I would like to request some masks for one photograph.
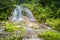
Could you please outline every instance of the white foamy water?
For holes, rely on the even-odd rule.
[[[23,18],[24,14],[23,16],[22,11],[26,12],[26,17],[27,17],[29,21],[36,21],[32,13],[29,9],[21,7],[22,6],[17,6],[13,12],[11,13],[12,15],[10,18],[11,23],[12,22],[16,22],[24,20]],[[31,28],[26,28],[26,33],[23,39],[24,40],[44,40],[35,36],[37,33],[38,32],[40,32]]]
[[[22,13],[22,7],[21,6],[17,6],[13,12],[11,14],[13,15],[10,17],[10,21],[15,22],[23,20],[22,17],[21,11]]]
[[[26,11],[27,16],[30,21],[36,21],[35,18],[34,18],[32,13],[29,9],[25,8],[24,9],[25,13]]]
[[[27,17],[26,15],[26,17],[31,21],[35,21],[34,17],[33,17],[32,13],[29,9],[21,7],[22,6],[17,6],[13,12],[11,14],[13,15],[10,17],[10,21],[15,22],[23,20],[22,15],[23,17],[22,11],[26,12]]]

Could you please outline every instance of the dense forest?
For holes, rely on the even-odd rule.
[[[49,30],[51,31],[45,32],[41,32],[44,34],[38,34],[38,37],[44,38],[46,40],[60,40],[60,0],[0,0],[0,21],[7,21],[9,18],[11,14],[11,13],[14,9],[14,7],[15,9],[17,5],[24,7],[26,7],[30,10],[31,10],[35,18],[39,23],[43,23],[52,28],[52,30],[56,30],[56,32]],[[15,40],[15,39],[14,38],[14,40]]]

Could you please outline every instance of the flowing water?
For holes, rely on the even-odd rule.
[[[25,8],[24,9],[25,13],[26,11],[27,16],[30,21],[36,21],[33,16],[31,11],[29,9]]]
[[[27,18],[31,21],[35,21],[34,17],[33,17],[32,13],[29,9],[21,7],[22,6],[17,6],[13,12],[11,13],[12,15],[10,19],[10,21],[15,22],[23,20],[22,15],[23,17],[22,11],[26,12]]]
[[[21,15],[22,9],[22,7],[21,6],[17,6],[13,12],[11,13],[12,15],[10,19],[10,21],[15,22],[23,20],[22,17],[22,13]]]
[[[21,7],[22,6],[17,6],[13,12],[12,11],[12,16],[10,18],[11,23],[12,22],[16,22],[24,20],[23,18],[24,14],[23,16],[22,11],[26,12],[26,16],[27,14],[26,18],[27,17],[29,21],[35,21],[34,17],[33,17],[32,13],[29,9]],[[24,40],[41,40],[43,39],[38,39],[40,38],[33,36],[36,35],[38,31],[36,31],[31,28],[26,28],[26,33],[23,39]]]

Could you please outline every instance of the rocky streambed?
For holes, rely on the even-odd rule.
[[[21,31],[21,30],[15,30],[16,31],[8,32],[6,31],[5,25],[4,25],[4,22],[2,22],[0,23],[0,37],[2,40],[8,40],[8,39],[14,40],[15,38],[16,40],[44,40],[43,38],[39,38],[37,36],[39,32],[46,31],[50,30],[51,29],[43,24],[40,24],[40,25],[37,24],[35,22],[30,22],[30,21],[24,22],[24,21],[19,23],[14,23],[16,27],[16,25],[19,25],[17,26],[19,28],[21,25],[24,29],[21,29],[25,31]],[[44,26],[42,27],[42,26]],[[9,23],[9,22],[8,22]],[[12,27],[12,26],[11,27]],[[25,29],[25,30],[24,29]],[[7,38],[8,38],[8,39]]]

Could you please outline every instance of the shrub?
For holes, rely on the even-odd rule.
[[[51,18],[54,17],[54,13],[47,5],[45,8],[38,6],[37,6],[30,4],[22,4],[23,7],[26,7],[31,10],[35,18],[40,22],[45,22],[47,18]]]
[[[10,33],[11,31],[11,33],[15,31],[20,31],[21,33],[20,32],[18,37],[15,33],[14,33],[9,36],[8,36],[4,38],[3,37],[0,39],[9,40],[22,40],[23,37],[25,33],[25,28],[20,26],[18,26],[14,23],[9,22],[5,22],[5,31]]]
[[[5,30],[9,32],[12,31],[18,30],[20,28],[18,28],[12,23],[5,23]]]
[[[47,19],[46,22],[50,27],[56,30],[60,31],[60,19],[59,19],[49,18],[51,19]]]
[[[56,18],[60,18],[60,9],[58,9],[56,13]]]
[[[8,20],[9,15],[10,17],[11,12],[13,9],[14,8],[10,8],[2,10],[0,12],[0,20]]]
[[[11,23],[7,22],[5,24],[5,30],[8,32],[12,32],[16,30],[24,31],[26,29],[23,27],[17,26],[14,24],[10,22]]]
[[[47,31],[49,32],[40,32],[38,35],[39,38],[44,38],[46,40],[60,40],[60,33],[52,31]]]
[[[12,35],[13,36],[8,36],[4,38],[0,37],[0,40],[22,40],[23,37],[16,37]]]

